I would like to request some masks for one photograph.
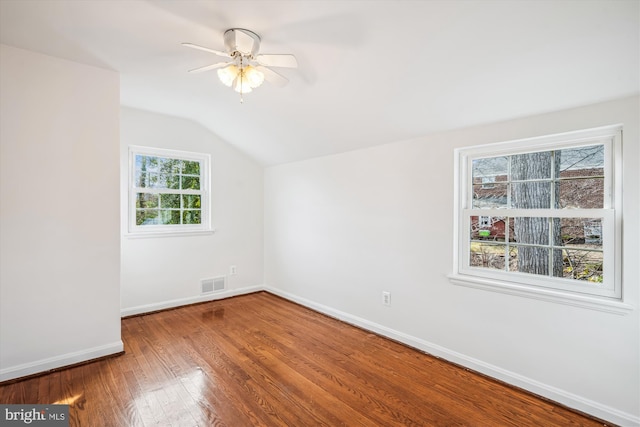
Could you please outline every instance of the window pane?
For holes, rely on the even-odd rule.
[[[178,174],[180,173],[182,166],[182,160],[178,159],[168,158],[159,158],[158,163],[159,161],[159,169],[162,173],[167,175]]]
[[[560,150],[558,153],[560,164],[561,176],[587,176],[602,175],[604,166],[604,145],[595,145],[593,146],[580,147]]]
[[[200,224],[201,222],[201,211],[199,210],[187,210],[183,212],[183,224]]]
[[[136,211],[136,225],[152,225],[158,223],[158,218],[159,211],[156,209],[141,209]]]
[[[156,157],[140,155],[136,155],[136,169],[143,171],[151,171],[158,172],[158,158]]]
[[[507,157],[491,157],[493,158],[474,159],[472,165],[473,184],[483,183],[486,185],[490,185],[490,183],[501,181],[505,181],[508,173],[508,161]]]
[[[513,254],[514,256],[514,262],[510,266],[511,271],[515,271],[532,274],[545,275],[549,275],[550,265],[549,248],[539,247],[517,246]],[[562,265],[561,258],[559,263],[561,272]]]
[[[485,216],[475,217],[471,217],[471,231],[470,235],[472,240],[500,241],[504,242],[505,238],[505,217],[495,217]]]
[[[552,178],[552,161],[553,155],[551,151],[546,151],[544,152],[540,152],[528,153],[510,156],[511,164],[511,180],[525,180],[548,179]]]
[[[183,173],[186,174],[196,175],[200,175],[200,163],[196,161],[186,161],[186,159],[183,163]]]
[[[160,174],[158,188],[175,189],[179,189],[180,179],[179,175],[163,174]]]
[[[200,189],[200,177],[182,176],[182,189],[192,189],[196,190]]]
[[[142,170],[143,168],[143,161],[146,161],[146,156],[141,155],[137,154],[136,156],[135,154],[135,170],[138,171]],[[145,169],[146,171],[146,167],[145,165]]]
[[[470,245],[470,266],[475,267],[481,267],[500,270],[505,270],[505,245],[499,244],[472,242]]]
[[[136,208],[154,208],[158,206],[158,195],[154,194],[142,193],[136,193]]]
[[[136,173],[135,184],[137,187],[144,188],[149,187],[149,177],[147,172],[137,171]]]
[[[554,228],[558,230],[555,235],[554,244],[557,246],[565,246],[580,247],[602,250],[602,219],[598,218],[554,218]]]
[[[562,274],[553,274],[559,277],[563,277],[577,280],[581,280],[596,283],[603,283],[603,253],[600,251],[592,251],[573,249],[565,249],[562,251],[563,257],[563,267]]]
[[[199,195],[183,195],[183,207],[186,209],[196,208],[199,209],[201,208],[201,196]]]
[[[178,194],[161,194],[160,197],[160,206],[163,208],[174,208],[179,209],[180,207],[180,195]]]
[[[492,208],[507,207],[507,184],[491,184],[490,188],[484,184],[473,185],[473,195],[472,208]]]
[[[142,172],[146,172],[150,170],[152,166],[152,160],[151,162],[152,157],[141,155],[139,155],[139,154],[135,156],[135,170],[138,171]]]
[[[560,195],[559,208],[565,208],[599,209],[604,207],[604,178],[582,178],[580,179],[561,180],[559,184]]]
[[[171,173],[172,166],[175,161],[174,159],[167,158],[163,157],[159,157],[158,160],[158,170],[163,173]]]
[[[180,224],[180,210],[168,210],[164,209],[160,210],[159,223],[165,225],[176,224]]]
[[[541,217],[514,217],[512,222],[513,226],[513,233],[511,233],[512,241],[519,243],[533,244],[538,245],[549,245],[549,230],[550,222],[549,218]]]
[[[518,182],[512,183],[511,190],[511,200],[512,208],[529,209],[546,209],[551,208],[551,202],[552,198],[551,193],[551,184],[550,180],[545,182]]]

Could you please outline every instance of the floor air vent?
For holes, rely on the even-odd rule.
[[[225,281],[225,276],[217,277],[216,278],[206,279],[201,280],[202,293],[208,293],[220,291],[225,290],[226,286]]]

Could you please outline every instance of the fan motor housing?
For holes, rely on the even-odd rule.
[[[225,31],[224,36],[224,41],[225,47],[229,53],[239,52],[240,54],[254,57],[259,51],[261,38],[257,34],[249,30],[240,28],[233,28]]]

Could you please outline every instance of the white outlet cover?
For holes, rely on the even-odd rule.
[[[383,305],[389,306],[390,304],[390,292],[383,292],[382,295],[382,301]]]

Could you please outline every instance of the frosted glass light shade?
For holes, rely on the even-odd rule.
[[[253,88],[260,86],[264,81],[264,74],[253,66],[249,65],[239,67],[235,65],[231,65],[218,70],[218,75],[222,83],[229,87],[233,87],[236,92],[243,93],[247,93],[251,92]]]
[[[224,68],[218,69],[218,76],[222,83],[229,87],[231,87],[234,81],[240,72],[240,69],[235,65],[230,65]]]
[[[253,90],[252,89],[243,73],[241,72],[238,76],[234,84],[234,90],[237,92],[242,94],[249,93]]]
[[[256,69],[256,68],[252,66],[248,66],[244,68],[243,73],[250,87],[255,88],[259,87],[264,81],[264,74]]]

